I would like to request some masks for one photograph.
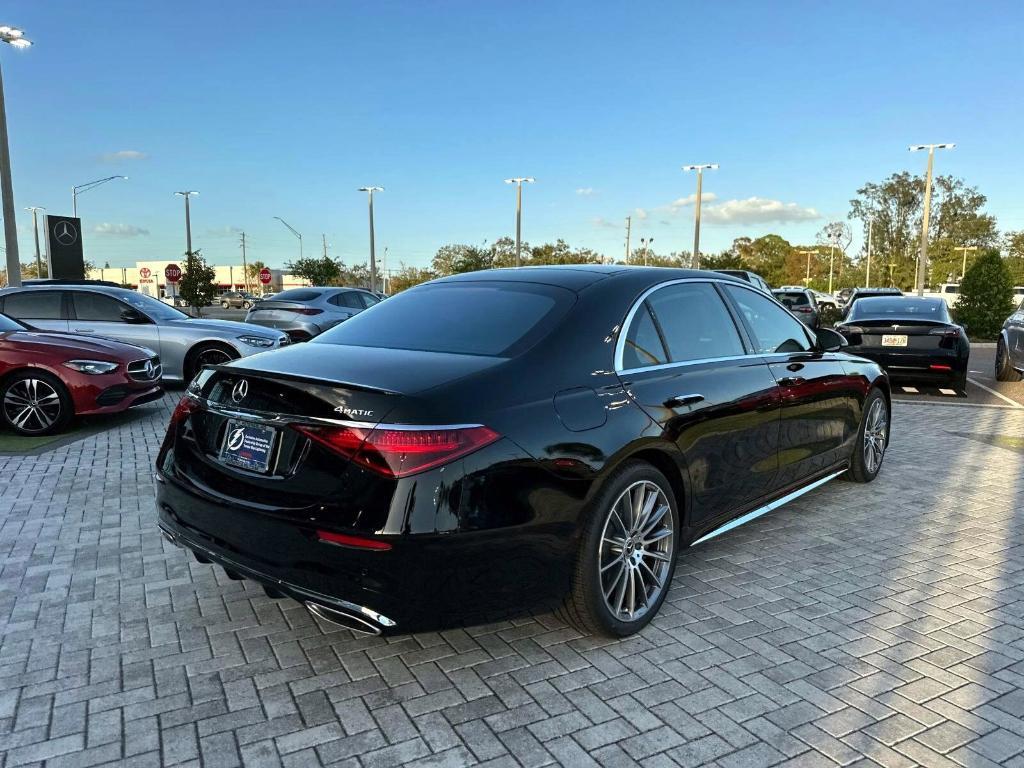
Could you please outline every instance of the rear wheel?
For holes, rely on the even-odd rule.
[[[220,306],[224,309],[228,309],[230,305],[228,301],[222,301]]]
[[[67,389],[59,379],[43,371],[23,371],[6,380],[0,390],[0,410],[4,424],[19,434],[29,436],[37,436],[55,433],[64,428],[73,416],[73,404]]]
[[[871,389],[864,403],[863,416],[851,461],[851,465],[845,477],[856,482],[866,483],[874,480],[881,468],[889,437],[889,408],[885,397],[879,389]]]
[[[190,351],[187,357],[183,372],[185,383],[190,382],[205,365],[221,365],[239,357],[237,353],[224,346],[216,344],[202,344]]]
[[[1004,342],[1001,338],[997,343],[995,363],[995,376],[998,381],[1005,382],[1016,382],[1021,380],[1022,375],[1013,368]]]
[[[679,524],[676,500],[665,476],[651,465],[637,461],[623,465],[606,483],[595,500],[583,531],[570,593],[563,604],[562,616],[582,631],[620,637],[636,633],[653,618],[663,603],[675,569]]]

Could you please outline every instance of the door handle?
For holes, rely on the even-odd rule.
[[[802,377],[784,377],[777,380],[777,382],[780,386],[789,387],[798,385],[804,383],[805,379]]]
[[[691,405],[701,402],[706,398],[700,394],[694,393],[692,394],[684,394],[671,397],[664,402],[664,406],[668,408],[672,408]]]
[[[90,328],[74,328],[75,332],[82,333],[90,333],[94,332],[94,329]]]

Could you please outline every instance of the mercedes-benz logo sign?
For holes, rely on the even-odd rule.
[[[235,429],[230,433],[227,444],[228,450],[236,451],[242,447],[244,440],[245,430],[241,427]]]
[[[239,403],[247,397],[248,389],[248,382],[244,379],[240,379],[235,385],[231,395],[232,399],[235,403]]]
[[[76,229],[73,224],[65,220],[57,223],[54,227],[53,232],[54,236],[58,243],[65,246],[71,245],[77,240],[78,234]]]
[[[145,363],[143,368],[146,378],[152,379],[155,375],[155,369],[153,364],[151,360],[147,360]]]

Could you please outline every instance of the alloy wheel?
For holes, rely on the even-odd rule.
[[[888,419],[884,402],[880,397],[872,402],[865,420],[863,453],[865,469],[872,475],[880,468],[887,442]]]
[[[222,349],[214,348],[209,348],[199,353],[196,358],[195,370],[198,372],[204,365],[221,365],[233,359],[231,355]]]
[[[4,395],[3,405],[6,418],[17,430],[28,433],[37,433],[44,432],[60,419],[62,408],[60,395],[52,385],[42,379],[26,378],[17,381],[9,387]]]
[[[626,488],[611,507],[602,532],[598,562],[601,587],[606,607],[618,621],[632,622],[644,616],[656,602],[665,588],[675,550],[674,523],[669,502],[663,490],[651,481],[641,480]]]

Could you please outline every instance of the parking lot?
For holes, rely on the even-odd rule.
[[[767,765],[1024,766],[1024,485],[1024,414],[1008,407],[942,407],[924,398],[895,405],[892,446],[880,479],[867,487],[836,481],[726,536],[685,552],[662,613],[639,636],[620,642],[581,636],[548,614],[427,634],[368,639],[314,621],[296,602],[270,600],[252,583],[236,582],[163,541],[156,528],[151,467],[175,393],[104,432],[30,456],[0,456],[0,494],[0,766],[191,765],[389,766],[394,765]]]

